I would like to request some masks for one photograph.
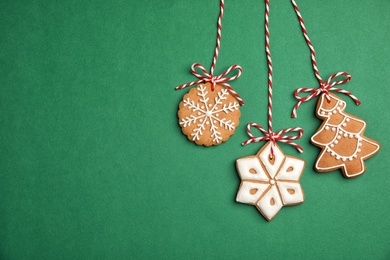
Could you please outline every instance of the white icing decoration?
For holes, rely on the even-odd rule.
[[[312,136],[311,141],[315,144],[321,146],[325,146],[323,151],[317,159],[315,167],[319,170],[324,171],[330,171],[340,167],[343,167],[345,171],[345,175],[348,177],[356,176],[362,174],[365,170],[364,159],[369,157],[376,153],[379,149],[379,145],[366,139],[363,140],[377,147],[373,152],[362,157],[360,157],[360,162],[362,166],[362,170],[360,172],[353,174],[349,174],[344,163],[328,167],[319,167],[319,163],[325,153],[330,151],[332,156],[333,156],[338,160],[340,159],[344,162],[348,160],[351,161],[357,157],[357,153],[362,151],[358,147],[362,146],[362,139],[361,135],[366,126],[366,122],[357,118],[353,119],[363,124],[362,127],[358,133],[353,133],[341,128],[346,126],[348,124],[345,122],[350,122],[350,118],[341,109],[346,107],[345,102],[333,96],[330,98],[336,99],[337,101],[336,107],[340,107],[340,110],[338,112],[345,118],[337,125],[333,125],[328,123],[329,118],[317,132],[320,132],[327,128],[331,127],[335,129],[336,134],[333,140],[326,144],[318,142],[314,140],[314,136]],[[356,137],[358,140],[355,152],[349,156],[342,156],[338,154],[331,148],[334,147],[335,140],[337,139],[341,140],[342,136],[351,138]],[[324,99],[322,97],[319,111],[333,111],[333,109],[329,110],[322,109]]]
[[[244,180],[249,180],[264,181],[268,182],[270,180],[269,179],[259,161],[254,155],[253,157],[251,157],[241,158],[236,161],[236,166],[241,179]],[[253,169],[257,172],[254,174],[249,172],[252,168]]]
[[[288,205],[293,204],[302,203],[304,200],[303,192],[299,183],[288,182],[278,181],[277,184],[278,187],[281,195],[282,200],[284,205]],[[290,194],[287,190],[293,190],[295,194]]]
[[[257,206],[260,210],[265,216],[268,220],[272,219],[280,210],[283,206],[280,196],[277,189],[275,185],[271,187],[271,189],[258,201]],[[271,199],[275,200],[274,201],[274,205],[271,205]]]
[[[277,180],[289,180],[298,181],[305,165],[305,162],[302,160],[290,157],[287,156],[285,161],[279,172],[275,178]],[[292,167],[292,171],[287,172],[287,170],[291,167]]]
[[[254,205],[258,200],[260,197],[269,186],[268,184],[262,183],[258,183],[246,181],[242,181],[241,187],[238,193],[237,194],[236,201],[241,203],[250,204]],[[254,189],[257,190],[253,195],[249,192]]]
[[[220,112],[224,112],[226,114],[233,112],[239,109],[239,104],[236,102],[229,102],[229,104],[223,104],[223,102],[229,94],[229,91],[226,89],[222,89],[217,93],[217,97],[213,100],[215,103],[210,103],[207,96],[208,92],[205,86],[200,84],[197,88],[197,95],[200,96],[200,102],[202,103],[197,103],[189,98],[183,100],[184,106],[193,111],[198,116],[192,115],[188,116],[180,121],[180,125],[183,127],[187,127],[198,122],[197,127],[193,129],[192,140],[199,140],[205,129],[205,125],[210,125],[211,139],[212,137],[214,143],[219,143],[222,141],[221,132],[218,131],[219,127],[223,128],[229,131],[234,131],[235,127],[233,122],[231,120],[227,120],[225,117],[221,118],[218,117]],[[217,123],[213,122],[217,121]]]
[[[302,189],[299,182],[299,179],[305,165],[304,161],[294,157],[285,156],[278,146],[274,147],[275,156],[273,166],[269,161],[269,156],[271,144],[269,141],[261,151],[255,156],[241,158],[236,161],[237,170],[242,181],[236,199],[237,202],[255,205],[262,214],[269,220],[275,216],[284,205],[289,205],[303,202],[304,198]],[[290,193],[289,190],[295,192]]]
[[[268,142],[263,150],[259,155],[260,159],[266,168],[267,171],[271,178],[275,178],[274,177],[283,161],[284,157],[284,155],[276,145],[273,149],[274,153],[274,162],[275,163],[271,164],[268,158],[271,153],[270,149],[271,147],[271,142]]]

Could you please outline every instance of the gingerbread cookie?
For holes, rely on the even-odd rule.
[[[299,181],[305,166],[305,161],[295,157],[289,156],[285,156],[280,148],[275,143],[274,150],[274,157],[270,159],[271,142],[267,142],[257,154],[256,156],[250,156],[241,158],[236,161],[236,167],[240,177],[241,183],[237,194],[236,201],[245,204],[255,205],[262,215],[269,221],[273,219],[283,206],[287,206],[299,204],[304,201],[304,194]]]
[[[196,88],[191,89],[183,98],[179,105],[178,117],[182,132],[186,135],[188,139],[199,145],[211,146],[212,145],[218,145],[222,142],[228,140],[229,138],[234,132],[239,123],[240,112],[239,108],[239,104],[236,99],[228,90],[228,89],[218,84],[215,85],[214,91],[211,90],[212,83],[207,83],[203,84],[199,84]]]
[[[318,157],[314,169],[319,172],[329,172],[340,168],[345,178],[357,177],[365,172],[365,167],[364,160],[369,158],[376,154],[380,148],[379,143],[363,135],[366,127],[366,122],[359,118],[350,114],[345,113],[346,103],[336,95],[329,93],[330,101],[327,99],[325,94],[322,94],[318,101],[316,111],[317,117],[324,121],[318,130],[311,138],[311,143],[323,149]]]

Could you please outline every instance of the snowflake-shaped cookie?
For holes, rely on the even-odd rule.
[[[236,167],[241,179],[241,183],[237,194],[236,201],[245,204],[255,205],[262,215],[269,221],[273,219],[283,206],[287,206],[299,204],[304,201],[304,194],[299,181],[305,165],[305,161],[295,157],[285,156],[279,147],[275,144],[274,151],[274,157],[270,160],[270,153],[271,143],[269,142],[254,156],[250,156],[238,159],[236,162]]]
[[[234,96],[223,86],[216,84],[214,91],[211,90],[211,84],[209,83],[197,85],[199,86],[190,90],[188,94],[184,95],[183,99],[179,106],[178,116],[179,118],[179,123],[182,128],[182,132],[187,136],[189,140],[193,141],[197,144],[206,146],[217,145],[224,141],[228,140],[231,135],[235,132],[235,128],[239,123],[239,115],[240,117],[239,105]]]

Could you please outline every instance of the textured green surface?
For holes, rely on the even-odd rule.
[[[318,52],[319,67],[324,79],[339,71],[348,71],[354,79],[343,87],[353,92],[363,103],[357,107],[346,95],[347,111],[368,121],[365,135],[381,142],[381,152],[367,161],[367,172],[357,179],[345,180],[339,171],[322,174],[316,173],[312,168],[319,149],[309,144],[309,138],[322,122],[314,117],[315,100],[301,105],[297,119],[290,119],[290,113],[295,101],[291,93],[297,88],[317,86],[311,67],[308,51],[289,0],[271,2],[271,44],[274,66],[274,129],[297,126],[303,127],[307,133],[299,142],[306,151],[300,156],[291,146],[281,145],[285,153],[305,159],[308,163],[301,181],[306,195],[306,203],[293,207],[285,207],[270,224],[251,206],[235,203],[235,196],[239,183],[234,163],[237,158],[255,154],[262,144],[240,145],[246,138],[245,126],[250,120],[265,125],[267,95],[263,21],[265,4],[259,0],[227,0],[223,26],[222,47],[216,70],[217,74],[236,62],[244,68],[243,76],[232,84],[247,103],[242,109],[241,124],[227,143],[211,148],[199,147],[188,141],[178,126],[176,113],[178,104],[188,90],[174,91],[175,86],[195,79],[188,71],[191,63],[200,62],[209,68],[215,42],[218,1],[153,0],[149,1],[45,1],[1,0],[0,5],[0,259],[261,259],[278,258],[301,259],[390,259],[390,183],[388,165],[390,153],[388,131],[390,115],[388,110],[390,58],[390,0],[298,1],[312,40]]]

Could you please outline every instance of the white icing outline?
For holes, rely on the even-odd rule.
[[[336,106],[329,110],[321,108],[325,99],[323,94],[321,97],[321,102],[318,108],[316,113],[321,117],[326,118],[320,127],[316,132],[311,138],[311,142],[315,145],[321,147],[322,151],[318,157],[316,161],[315,168],[319,171],[329,172],[340,168],[346,177],[355,177],[364,173],[365,169],[364,159],[372,156],[380,150],[380,145],[371,141],[371,139],[367,138],[362,138],[361,135],[364,131],[366,127],[366,122],[361,119],[354,116],[352,117],[348,114],[343,111],[346,107],[346,103],[336,96],[337,95],[330,94],[330,97],[337,100]],[[344,132],[340,135],[348,134],[348,136],[343,138],[349,138],[349,135],[353,135],[353,138],[358,138],[356,150],[353,155],[349,156],[343,156],[336,153],[330,146],[332,144],[336,141],[340,131]],[[345,162],[344,164],[342,160],[350,160],[350,158],[354,159],[357,154],[363,141],[367,142],[377,147],[373,152],[364,156],[360,157],[360,162],[362,166],[362,170],[360,172],[353,174],[348,174]],[[319,133],[323,131],[333,131],[332,128],[336,128],[336,133],[334,137],[331,142],[327,144],[323,144],[314,140],[314,137]],[[336,160],[340,160],[340,164],[331,167],[325,168],[317,166],[326,152],[331,152],[331,156],[335,156]],[[356,133],[352,133],[347,131],[343,128],[343,124],[348,124],[347,119],[352,119],[364,124],[360,131]],[[336,114],[332,111],[336,111],[336,113],[340,113],[344,118],[338,125],[334,125],[327,123],[331,117],[328,114],[324,115],[319,112],[326,111],[329,113]],[[340,104],[343,107],[337,110]],[[324,129],[328,126],[328,130]]]
[[[199,121],[196,128],[193,129],[193,133],[191,133],[192,141],[199,140],[205,129],[205,124],[210,126],[211,136],[213,139],[212,143],[219,143],[222,141],[221,132],[218,131],[218,125],[225,128],[225,130],[231,131],[235,130],[234,122],[225,118],[218,118],[220,112],[225,112],[227,115],[229,112],[233,112],[239,109],[239,104],[236,102],[229,102],[229,104],[224,104],[223,103],[222,100],[226,100],[226,96],[229,95],[229,91],[223,87],[218,93],[214,100],[214,104],[211,109],[209,108],[212,103],[208,103],[209,99],[207,96],[208,92],[206,89],[207,87],[201,84],[196,87],[197,95],[201,97],[200,100],[201,103],[197,103],[189,98],[183,100],[184,107],[188,107],[188,109],[191,109],[193,113],[198,112],[197,116],[191,115],[184,118],[183,117],[179,124],[183,127],[191,126],[191,123],[195,124]],[[217,106],[223,104],[219,109]],[[216,120],[218,123],[215,123]]]
[[[236,201],[240,203],[255,205],[261,214],[269,221],[274,218],[283,206],[290,206],[302,203],[304,200],[304,193],[300,183],[300,178],[303,172],[305,165],[305,161],[295,157],[285,155],[277,145],[274,146],[275,158],[276,158],[274,164],[270,164],[268,160],[268,155],[270,154],[271,142],[267,142],[258,152],[256,156],[250,156],[237,159],[236,166],[241,182],[239,189],[237,193]],[[287,194],[285,190],[282,195],[279,185],[290,187],[296,192],[295,195]],[[250,194],[250,189],[256,187],[262,187],[254,195]],[[270,196],[274,199],[275,204],[271,205],[268,201],[264,201],[265,198],[269,199]],[[277,190],[278,197],[274,197],[267,193]],[[287,168],[292,167],[291,174],[291,178],[288,178]],[[271,177],[270,172],[274,172],[274,170],[270,168],[274,166],[276,169],[274,177]],[[276,164],[277,157],[282,158],[279,164]],[[256,173],[250,173],[249,169],[255,169]],[[282,174],[281,178],[277,178],[280,173]],[[268,167],[265,164],[264,160],[266,160]],[[280,208],[275,210],[274,206]],[[263,185],[268,185],[265,189]],[[277,204],[280,200],[281,205]],[[292,199],[291,196],[297,197]]]

